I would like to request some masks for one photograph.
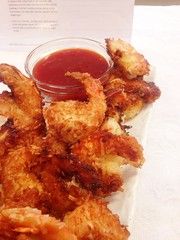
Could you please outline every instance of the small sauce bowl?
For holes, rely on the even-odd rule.
[[[90,39],[82,38],[62,38],[56,40],[50,41],[35,48],[27,57],[25,63],[25,69],[27,73],[35,82],[40,91],[45,102],[49,103],[50,102],[68,100],[78,100],[83,101],[87,99],[85,91],[83,86],[76,80],[65,77],[64,78],[60,72],[64,65],[67,60],[72,60],[72,65],[74,60],[74,65],[70,67],[66,63],[67,71],[74,71],[86,72],[90,73],[93,77],[98,78],[103,85],[107,81],[111,69],[113,65],[113,63],[104,46],[100,43],[96,41]],[[97,55],[97,59],[101,59],[100,60],[102,64],[103,60],[106,65],[102,70],[100,63],[96,64],[96,60],[95,55]],[[78,54],[78,52],[85,55],[74,56],[74,53]],[[89,62],[86,61],[88,57],[88,51],[92,56],[89,55]],[[87,64],[91,64],[92,69],[88,68]],[[68,58],[66,52],[71,53]],[[63,61],[63,54],[67,56]],[[65,68],[63,74],[66,72]],[[43,73],[44,70],[44,75],[39,73]]]

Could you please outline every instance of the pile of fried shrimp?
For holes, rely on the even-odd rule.
[[[123,191],[123,180],[121,172],[122,166],[127,164],[137,168],[141,167],[144,162],[143,149],[134,136],[129,135],[126,131],[126,121],[136,116],[147,105],[159,98],[160,90],[154,83],[145,81],[144,77],[150,73],[150,66],[147,60],[128,43],[120,39],[106,39],[106,48],[114,64],[109,76],[109,80],[102,86],[99,80],[94,78],[87,73],[73,72],[67,72],[66,75],[76,79],[82,83],[88,98],[83,102],[72,100],[53,102],[48,105],[44,105],[38,89],[33,80],[28,78],[12,65],[0,64],[0,80],[10,88],[10,92],[6,91],[0,94],[0,115],[6,117],[7,121],[0,127],[0,239],[8,240],[127,240],[130,234],[126,226],[122,225],[118,216],[114,214],[108,209],[106,197],[117,191]]]

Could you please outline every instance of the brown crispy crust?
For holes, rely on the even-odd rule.
[[[6,64],[0,64],[0,81],[2,81],[10,87],[11,93],[7,92],[3,92],[0,96],[0,114],[12,120],[16,128],[23,130],[34,129],[38,128],[40,125],[44,124],[44,121],[42,113],[42,100],[39,92],[33,80],[28,78],[21,73],[18,69],[13,66]]]
[[[120,39],[115,40],[113,39],[106,39],[106,45],[107,51],[111,57],[114,62],[115,66],[118,70],[121,75],[128,79],[132,79],[134,78],[141,77],[148,74],[150,70],[148,61],[145,59],[143,55],[139,53],[128,43]]]
[[[140,97],[146,104],[151,103],[158,99],[159,98],[161,93],[159,88],[152,82],[148,82],[135,79],[134,80],[128,81],[126,82],[125,87],[125,92],[130,93],[128,94],[133,94]]]
[[[110,116],[114,116],[116,112],[123,116],[126,120],[132,118],[139,113],[146,103],[147,104],[152,103],[159,98],[161,93],[159,88],[153,83],[151,82],[147,82],[143,80],[135,79],[131,79],[133,80],[129,81],[119,78],[114,78],[112,77],[105,87],[105,91],[107,98],[107,112],[106,114]]]
[[[25,208],[18,208],[2,209],[0,216],[0,239],[7,239],[16,239],[16,240],[20,239],[27,240],[33,239],[56,240],[77,240],[77,237],[68,229],[64,223],[48,215],[43,215],[42,212],[34,208],[27,207]]]
[[[63,172],[62,172],[65,167],[64,164],[68,165],[67,164],[67,160],[60,159],[54,156],[53,158],[46,158],[39,164],[36,165],[38,166],[33,166],[31,169],[32,172],[34,172],[43,185],[46,192],[48,192],[49,196],[49,212],[54,216],[61,218],[69,211],[70,211],[74,210],[77,206],[81,204],[86,200],[90,198],[91,194],[88,192],[84,190],[77,185],[73,184],[71,175],[70,174],[67,169],[68,175],[65,171]]]
[[[106,155],[113,155],[120,156],[124,159],[124,163],[127,164],[127,163],[131,164],[135,166],[141,166],[144,161],[142,148],[134,137],[125,135],[118,136],[106,131],[97,131],[86,138],[82,139],[77,143],[72,146],[72,154],[82,162],[88,163],[96,165],[97,161],[102,161],[101,163],[103,166],[103,162],[100,158]]]
[[[119,172],[119,166],[126,164],[130,164],[136,167],[141,166],[144,161],[142,150],[142,148],[134,137],[124,135],[118,136],[106,131],[97,131],[90,135],[86,138],[82,139],[77,143],[72,146],[72,155],[75,157],[76,161],[69,165],[71,166],[69,171],[71,172],[73,164],[79,162],[73,174],[78,182],[85,188],[89,190],[99,196],[108,195],[111,193],[122,189],[123,182],[121,176]],[[117,160],[116,156],[121,156]],[[65,167],[67,171],[69,167]],[[96,178],[91,178],[94,176]],[[62,165],[65,166],[65,164]],[[81,167],[84,166],[84,168]]]
[[[55,130],[54,132],[62,138],[64,142],[72,144],[82,137],[87,135],[95,130],[102,124],[105,114],[106,108],[106,104],[104,92],[99,80],[93,78],[87,73],[72,72],[67,75],[73,77],[81,82],[84,86],[89,99],[87,102],[71,101],[65,101],[67,102],[62,101],[53,103],[48,107],[44,111],[44,115],[47,121],[48,125],[48,130]]]
[[[122,181],[121,177],[117,174],[106,174],[101,171],[101,169],[97,169],[91,165],[83,162],[78,161],[76,158],[70,157],[72,158],[65,158],[53,159],[53,164],[52,168],[55,170],[58,181],[70,181],[70,182],[74,179],[79,186],[79,191],[77,185],[77,189],[81,194],[82,196],[79,195],[79,200],[71,191],[75,191],[75,187],[70,187],[72,188],[68,189],[68,185],[66,185],[66,191],[68,191],[68,194],[72,195],[75,200],[75,204],[77,201],[82,203],[86,199],[90,199],[88,198],[92,195],[91,194],[98,196],[106,196],[111,194],[109,193],[115,192],[120,189],[122,185]],[[48,172],[50,172],[51,166],[50,168],[50,164],[48,168]],[[87,190],[89,191],[85,191],[85,189]],[[87,192],[90,191],[89,193]]]
[[[76,170],[74,171],[71,169],[67,175],[73,174],[71,176],[75,178],[82,188],[86,189],[91,192],[92,192],[93,195],[104,197],[109,195],[113,192],[115,192],[121,189],[123,182],[121,178],[118,174],[109,174],[103,173],[101,169],[100,168],[96,168],[89,164],[80,163],[80,161],[76,167]],[[63,169],[63,173],[64,172],[68,171]]]
[[[3,193],[3,202],[6,207],[29,206],[36,207],[40,207],[40,203],[42,198],[44,194],[42,185],[35,176],[34,174],[29,172],[28,165],[32,159],[32,155],[26,148],[22,147],[9,152],[2,161],[2,177],[1,177]]]
[[[72,232],[77,236],[79,240],[84,240],[84,239],[88,240],[92,239],[101,240],[127,240],[129,235],[128,231],[125,227],[121,225],[119,220],[117,216],[112,214],[110,210],[107,208],[106,204],[101,201],[93,200],[85,203],[79,207],[77,208],[71,213],[65,216],[64,221]]]

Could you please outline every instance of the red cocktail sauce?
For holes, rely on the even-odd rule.
[[[66,77],[65,74],[67,71],[72,72],[76,71],[84,73],[86,72],[90,74],[95,78],[100,78],[108,69],[108,63],[104,57],[97,53],[87,49],[74,48],[68,49],[58,51],[51,54],[38,61],[34,67],[33,71],[33,75],[40,84],[43,89],[51,91],[50,85],[55,85],[59,87],[63,87],[63,95],[60,89],[53,88],[53,100],[65,100],[69,99],[76,100],[86,100],[86,95],[84,89],[82,85],[79,81],[74,79],[70,77]]]

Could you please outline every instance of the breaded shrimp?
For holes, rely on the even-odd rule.
[[[144,58],[144,56],[139,53],[128,43],[120,39],[115,40],[111,39],[106,39],[106,42],[107,50],[109,54],[114,62],[115,66],[123,76],[129,79],[138,78],[136,77],[141,77],[148,74],[150,70],[148,61]]]
[[[107,195],[111,193],[122,189],[123,181],[120,174],[120,168],[122,165],[129,164],[133,166],[138,167],[142,165],[144,161],[143,152],[142,148],[134,137],[125,135],[126,134],[118,136],[106,131],[97,131],[87,137],[82,139],[77,143],[72,146],[72,155],[76,157],[81,163],[85,163],[95,168],[97,172],[100,171],[102,176],[101,179],[104,184],[101,186],[97,186],[94,190],[94,186],[88,185],[84,185],[84,187],[90,190],[99,196],[103,195]]]
[[[73,158],[72,159],[72,155],[70,159],[60,159],[58,167],[55,168],[59,169],[59,175],[60,176],[67,181],[71,180],[78,184],[79,188],[79,192],[82,194],[79,194],[79,199],[82,204],[82,200],[87,199],[92,196],[91,195],[91,194],[102,197],[108,196],[109,195],[113,192],[115,192],[121,188],[123,182],[119,174],[107,174],[103,172],[102,173],[102,169],[98,169],[93,166],[92,165],[78,160],[79,159]],[[70,190],[69,194],[73,196],[73,198],[75,198],[73,194],[72,195]]]
[[[1,160],[2,169],[1,172],[1,176],[3,195],[3,200],[5,207],[29,206],[36,207],[40,207],[41,209],[41,204],[45,195],[43,190],[43,186],[38,180],[34,174],[29,171],[29,165],[33,158],[32,154],[24,147],[20,147],[12,150],[6,155]]]
[[[57,140],[50,132],[46,137],[46,128],[44,119],[42,111],[42,100],[39,92],[33,80],[28,78],[21,74],[19,70],[12,66],[5,64],[0,64],[0,81],[2,81],[10,87],[11,92],[3,92],[0,96],[0,114],[8,118],[8,123],[0,128],[0,155],[2,155],[4,151],[8,149],[7,144],[9,141],[8,137],[9,135],[12,142],[16,143],[13,145],[26,146],[31,151],[36,154],[42,152],[45,148],[49,150],[49,154],[66,154],[64,142]],[[2,143],[1,138],[5,138]],[[6,134],[6,140],[5,137],[5,132]]]
[[[141,146],[134,137],[126,135],[122,135],[118,136],[106,131],[97,131],[85,138],[80,140],[80,141],[72,146],[72,154],[78,159],[82,162],[88,163],[94,165],[92,166],[97,166],[107,170],[109,172],[114,169],[113,164],[129,164],[138,167],[142,165],[144,161],[143,150]],[[111,168],[112,165],[112,170]]]
[[[113,215],[104,202],[99,201],[95,200],[92,200],[85,203],[70,213],[65,216],[64,221],[69,229],[77,236],[78,240],[85,240],[83,239],[89,240],[93,239],[94,240],[127,240],[129,236],[129,233],[125,226],[121,225],[121,224],[117,216],[118,215]]]
[[[54,129],[57,133],[65,142],[69,143],[73,143],[84,136],[86,136],[91,132],[97,129],[101,124],[104,118],[106,110],[106,103],[105,98],[102,87],[99,80],[94,79],[87,73],[80,73],[76,72],[70,73],[68,71],[67,75],[72,77],[80,81],[84,86],[89,99],[89,102],[71,101],[64,101],[52,103],[49,107],[45,109],[44,114],[45,118],[47,121],[49,130]]]
[[[125,88],[125,92],[130,94],[130,93],[135,95],[142,99],[145,104],[153,103],[153,102],[159,98],[161,93],[159,88],[154,84],[156,83],[151,82],[147,82],[142,80],[134,79],[130,81],[127,81],[125,84],[124,90]]]
[[[8,118],[13,120],[14,126],[18,129],[24,130],[35,129],[44,123],[42,112],[42,102],[39,91],[37,89],[34,82],[30,79],[24,76],[19,70],[12,66],[5,64],[0,64],[0,81],[8,85],[11,90],[11,93],[7,92],[3,92],[0,96],[0,114]]]
[[[121,178],[115,175],[108,175],[102,174],[101,169],[96,169],[90,165],[76,160],[76,159],[61,158],[53,157],[45,162],[32,169],[31,169],[40,180],[44,187],[44,188],[49,195],[51,204],[50,205],[50,213],[54,216],[60,218],[65,215],[68,211],[72,211],[78,206],[82,204],[86,201],[93,198],[93,194],[94,195],[102,197],[109,195],[113,192],[119,190],[122,184]]]
[[[1,211],[0,216],[0,240],[1,236],[5,239],[15,239],[20,240],[24,239],[32,240],[36,239],[37,240],[77,240],[77,237],[66,227],[65,223],[61,222],[58,220],[48,215],[43,215],[40,210],[33,208],[28,207],[24,208],[15,208],[5,209]]]
[[[61,218],[69,211],[73,210],[78,206],[91,197],[91,194],[84,189],[80,188],[77,184],[76,186],[73,180],[69,177],[71,173],[69,173],[65,178],[65,171],[63,172],[64,168],[68,172],[69,168],[68,168],[63,165],[68,165],[67,160],[58,158],[54,156],[54,157],[47,159],[46,159],[44,163],[39,164],[31,169],[42,183],[46,192],[48,192],[50,205],[49,207],[49,211],[52,215],[56,217]],[[73,169],[69,170],[73,172]]]
[[[160,97],[160,91],[158,87],[153,83],[151,82],[147,82],[143,80],[133,79],[130,81],[125,80],[121,78],[111,78],[109,82],[106,85],[104,90],[107,97],[107,112],[106,114],[113,117],[114,116],[118,115],[123,116],[123,119],[126,120],[130,119],[137,115],[142,109],[146,104],[149,104],[153,102]]]

